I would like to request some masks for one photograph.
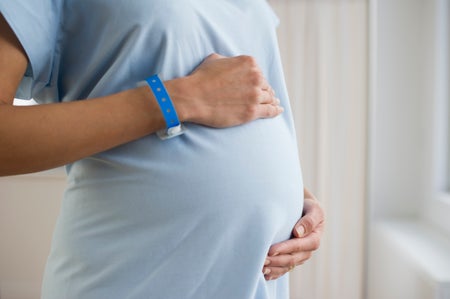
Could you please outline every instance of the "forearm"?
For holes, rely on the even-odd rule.
[[[0,175],[11,175],[39,171],[63,165],[139,138],[163,128],[165,124],[160,110],[148,87],[141,87],[100,98],[64,103],[19,107],[5,104],[0,106],[0,119],[2,124],[0,128]]]
[[[159,107],[149,87],[142,87],[95,99],[27,107],[12,107],[14,95],[29,63],[25,51],[9,26],[0,13],[0,176],[33,172],[60,166],[142,137],[165,127],[165,122]],[[164,82],[181,121],[187,121],[207,126],[221,128],[240,125],[261,118],[275,117],[283,111],[272,89],[264,77],[254,58],[247,56],[241,56],[229,58],[214,54],[208,57],[189,76]]]
[[[149,87],[146,86],[95,99],[37,106],[19,107],[12,106],[12,92],[4,87],[5,95],[10,94],[9,98],[0,94],[0,120],[0,175],[9,175],[39,171],[63,165],[147,135],[165,127],[165,123],[159,107]],[[177,111],[180,121],[187,121],[207,126],[221,128],[240,125],[259,118],[276,117],[283,110],[253,59],[249,57],[222,58],[217,55],[206,60],[189,76],[164,82]]]

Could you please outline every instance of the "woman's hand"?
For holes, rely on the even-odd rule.
[[[211,54],[188,76],[180,79],[186,84],[181,84],[182,89],[177,90],[176,86],[172,89],[172,81],[165,82],[181,120],[218,128],[234,126],[246,123],[256,119],[274,117],[280,114],[283,110],[280,106],[280,102],[276,97],[273,90],[264,77],[254,58],[248,56],[226,57],[215,54]],[[180,83],[179,78],[174,80]]]
[[[263,270],[266,280],[276,279],[293,269],[294,267],[302,264],[312,256],[313,251],[318,250],[324,227],[324,212],[320,204],[308,190],[304,188],[304,203],[303,216],[296,224],[293,231],[293,237],[289,240],[272,245],[269,251]]]

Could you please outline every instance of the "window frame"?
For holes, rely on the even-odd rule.
[[[450,31],[450,6],[447,0],[436,0],[436,16],[434,26],[435,35],[434,44],[434,74],[435,80],[433,96],[431,102],[431,114],[428,115],[430,121],[433,125],[428,133],[431,137],[430,148],[430,176],[429,189],[431,196],[430,200],[424,200],[424,216],[425,220],[450,235],[450,130],[450,123],[449,119],[450,111]]]
[[[371,0],[370,32],[369,123],[368,196],[369,228],[372,223],[388,219],[408,219],[414,221],[424,221],[450,236],[450,196],[447,186],[447,159],[450,154],[448,125],[449,95],[448,85],[449,75],[449,5],[447,0],[418,1],[400,0]],[[442,38],[445,42],[445,48],[437,44]]]

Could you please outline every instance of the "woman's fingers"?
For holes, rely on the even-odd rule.
[[[291,239],[272,245],[269,250],[265,263],[262,270],[267,280],[276,279],[293,269],[297,266],[302,264],[311,257],[313,252],[319,248],[324,228],[325,217],[323,209],[320,204],[308,190],[304,188],[304,202],[303,215],[294,227]]]
[[[263,272],[267,280],[277,279],[278,278],[302,264],[309,259],[312,255],[312,250],[307,252],[301,252],[293,254],[285,254],[277,256],[272,258],[266,262],[266,266],[263,268]]]
[[[283,112],[284,111],[283,107],[280,106],[275,103],[271,104],[265,104],[257,106],[257,110],[254,119],[261,118],[272,118],[277,116]]]
[[[273,245],[266,260],[266,262],[263,271],[267,280],[278,278],[291,270],[295,267],[302,264],[310,258],[311,258],[312,254],[318,247],[320,243],[320,236],[314,232],[313,232],[306,237],[292,239]]]
[[[264,77],[254,57],[248,56],[225,57],[217,54],[212,54],[203,61],[189,77],[189,84],[193,92],[181,99],[186,101],[174,103],[191,116],[185,120],[212,127],[229,127],[243,124],[261,118],[269,118],[278,116],[283,111],[273,89]]]
[[[274,91],[269,85],[269,87],[265,89],[262,86],[260,92],[261,94],[260,99],[260,103],[263,104],[267,104],[280,105],[280,101],[276,96]]]

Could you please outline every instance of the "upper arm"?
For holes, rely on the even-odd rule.
[[[16,36],[1,14],[0,15],[0,104],[13,104],[14,96],[21,80],[22,80],[28,64],[28,60],[24,50]]]

